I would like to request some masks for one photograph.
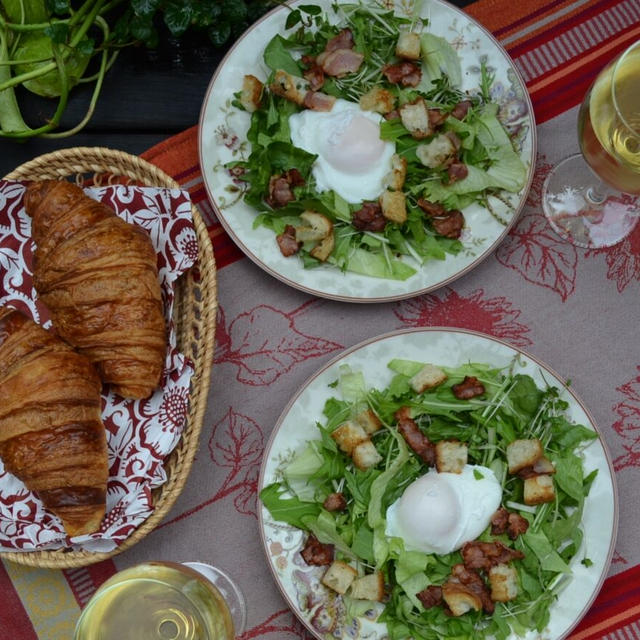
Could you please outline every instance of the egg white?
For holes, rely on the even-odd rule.
[[[433,469],[410,484],[399,499],[388,508],[386,516],[386,536],[402,538],[406,550],[440,554],[445,554],[457,550],[465,543],[476,539],[489,524],[492,516],[499,507],[502,499],[502,488],[491,469],[477,465],[466,465],[461,473],[439,473]]]
[[[383,118],[379,113],[362,110],[359,105],[339,98],[329,113],[306,109],[290,116],[289,121],[291,140],[294,145],[318,156],[312,169],[318,191],[334,190],[350,204],[377,199],[385,187],[385,179],[391,169],[391,159],[396,149],[392,142],[380,140],[380,124]]]

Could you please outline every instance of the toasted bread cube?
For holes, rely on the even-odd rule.
[[[436,366],[428,363],[417,373],[409,380],[409,384],[417,393],[421,393],[427,389],[433,388],[443,383],[447,378],[447,376],[443,370]]]
[[[401,224],[405,222],[407,218],[406,203],[406,199],[405,194],[401,191],[392,191],[386,190],[380,197],[380,203],[383,215],[387,219],[394,223]]]
[[[242,90],[240,96],[240,102],[246,111],[252,113],[259,107],[264,86],[260,80],[254,76],[249,74],[244,76]]]
[[[352,421],[347,421],[339,426],[329,435],[334,439],[341,450],[349,455],[351,455],[356,446],[369,439],[367,434],[360,425]]]
[[[361,470],[365,470],[376,465],[382,460],[382,456],[379,454],[372,441],[369,439],[360,443],[353,449],[352,456],[353,461],[357,468]]]
[[[385,178],[387,185],[390,189],[398,191],[402,190],[405,182],[407,170],[407,159],[397,154],[392,155],[392,170]]]
[[[534,463],[533,468],[534,473],[540,475],[546,475],[555,474],[556,470],[553,464],[550,460],[543,456]]]
[[[482,607],[482,602],[479,596],[473,593],[460,583],[449,580],[442,587],[442,596],[454,616],[459,616],[471,610],[479,611]]]
[[[369,435],[370,435],[376,432],[382,427],[382,423],[374,412],[370,409],[365,409],[355,416],[355,420],[365,431]]]
[[[439,134],[426,144],[419,145],[416,150],[416,155],[422,164],[430,168],[436,168],[444,165],[449,160],[455,156],[457,152],[456,146],[450,137],[445,134]]]
[[[553,502],[555,499],[555,491],[552,476],[548,475],[540,475],[528,478],[524,482],[524,502],[528,505],[535,505],[548,502]]]
[[[384,587],[384,578],[382,572],[377,571],[372,574],[357,578],[352,584],[350,594],[354,599],[370,600],[379,602],[383,599],[385,594]]]
[[[410,60],[420,60],[421,56],[420,34],[413,32],[401,32],[398,40],[395,52],[398,57]]]
[[[359,105],[362,110],[372,111],[383,114],[388,113],[394,109],[395,103],[395,97],[388,90],[378,87],[374,87],[369,91],[362,95],[359,100]]]
[[[345,594],[358,575],[356,569],[341,561],[334,561],[325,573],[321,581],[326,586],[340,594]]]
[[[299,226],[295,228],[296,238],[297,242],[308,242],[319,241],[329,236],[333,230],[333,224],[331,220],[322,214],[313,211],[305,210],[300,215],[301,220],[306,224]]]
[[[468,448],[466,444],[456,440],[444,440],[439,442],[435,445],[436,453],[436,467],[438,472],[447,472],[460,474],[467,462],[468,452]]]
[[[333,231],[332,233],[319,242],[314,248],[309,251],[310,255],[315,258],[323,262],[326,261],[333,250],[335,245],[335,241]]]
[[[515,568],[506,564],[499,564],[490,568],[488,577],[491,588],[491,599],[495,602],[507,602],[516,598],[518,594],[518,576]]]
[[[306,95],[309,90],[309,85],[307,81],[300,77],[294,76],[283,70],[277,70],[274,75],[274,79],[270,86],[271,91],[275,94],[295,103],[302,106]]]
[[[512,442],[508,445],[506,451],[509,473],[514,474],[526,467],[533,466],[543,455],[542,443],[537,439],[520,439]]]
[[[402,105],[399,110],[402,123],[415,139],[422,139],[430,136],[433,132],[433,128],[429,118],[427,105],[423,98],[420,97],[412,102]]]

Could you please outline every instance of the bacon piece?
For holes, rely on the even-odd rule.
[[[415,595],[427,610],[432,607],[442,605],[443,601],[442,594],[442,587],[435,585],[431,585]]]
[[[468,569],[483,569],[487,571],[492,567],[501,564],[506,564],[512,560],[524,558],[524,554],[520,551],[507,547],[499,541],[491,542],[486,542],[474,541],[465,543],[461,550],[464,566]]]
[[[324,85],[325,77],[324,71],[320,65],[316,64],[314,58],[308,57],[313,61],[303,73],[304,78],[308,81],[310,90],[314,92],[318,91]]]
[[[468,174],[468,170],[467,166],[463,163],[459,162],[454,162],[447,168],[447,173],[449,177],[449,184],[465,178]]]
[[[511,512],[508,517],[508,523],[507,530],[508,536],[511,540],[515,540],[519,535],[523,534],[527,531],[529,526],[529,522],[523,517],[516,513]]]
[[[427,200],[423,198],[419,198],[417,202],[418,206],[426,213],[431,217],[436,216],[443,216],[447,214],[447,212],[443,205],[439,203],[434,203]]]
[[[302,557],[308,565],[324,566],[332,563],[334,555],[334,545],[322,543],[312,534],[309,535],[301,552]]]
[[[383,115],[386,120],[399,119],[400,119],[400,114],[398,110],[395,109],[391,111]]]
[[[304,179],[298,170],[294,168],[287,171],[283,174],[276,174],[270,177],[268,191],[268,195],[266,199],[267,204],[274,208],[282,207],[296,199],[292,191],[292,187],[300,186],[305,183]]]
[[[435,128],[443,124],[447,118],[449,114],[443,112],[439,109],[428,109],[428,114],[431,125]]]
[[[304,98],[303,105],[307,108],[317,111],[327,112],[331,111],[337,98],[318,91],[308,91]]]
[[[328,53],[340,49],[351,49],[354,45],[353,35],[350,29],[344,27],[338,34],[328,41],[325,47],[325,52]]]
[[[302,245],[302,243],[296,240],[296,229],[291,225],[286,225],[284,232],[275,236],[278,244],[280,251],[284,257],[289,257],[297,253]]]
[[[385,228],[387,221],[382,212],[380,204],[376,202],[364,202],[362,208],[352,213],[352,224],[357,230],[364,231],[380,232]]]
[[[422,76],[422,72],[420,66],[414,63],[406,61],[394,64],[387,64],[382,67],[382,72],[389,82],[407,87],[415,87],[420,83]]]
[[[343,494],[339,492],[329,494],[323,503],[323,507],[328,511],[332,512],[337,511],[344,511],[347,506],[347,502]]]
[[[491,535],[502,535],[507,530],[509,512],[503,507],[500,507],[493,515],[490,521],[491,527]]]
[[[461,564],[457,564],[452,567],[452,575],[448,582],[458,583],[464,586],[472,593],[479,597],[484,611],[489,614],[493,613],[495,606],[490,596],[490,591],[479,574],[475,571],[470,569],[465,565]]]
[[[433,203],[420,197],[417,202],[418,206],[428,215],[435,231],[441,235],[450,238],[459,238],[464,224],[464,216],[460,211],[456,210],[447,211],[440,203]]]
[[[467,114],[469,110],[472,106],[472,101],[465,100],[457,103],[449,114],[459,120],[462,120]]]
[[[480,395],[484,393],[485,389],[475,376],[465,376],[462,382],[452,386],[452,391],[456,398],[461,399],[469,399]]]
[[[436,459],[435,445],[420,431],[417,424],[413,419],[409,417],[409,411],[408,407],[403,407],[396,412],[395,416],[398,422],[397,428],[411,449],[429,466],[434,466]]]
[[[323,56],[321,64],[322,69],[327,75],[335,77],[341,77],[347,74],[357,72],[361,65],[364,59],[364,55],[351,49],[337,49]]]

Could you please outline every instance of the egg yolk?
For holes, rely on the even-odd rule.
[[[321,154],[329,164],[339,171],[350,174],[364,173],[368,171],[378,163],[385,149],[385,142],[380,139],[380,132],[379,125],[371,120],[352,111],[343,111],[335,114],[331,121],[332,129],[321,143]]]

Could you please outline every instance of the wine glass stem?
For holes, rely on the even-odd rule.
[[[605,193],[602,189],[602,183],[600,183],[596,186],[591,186],[587,191],[585,195],[588,200],[593,204],[601,204],[605,201],[606,197]]]

